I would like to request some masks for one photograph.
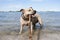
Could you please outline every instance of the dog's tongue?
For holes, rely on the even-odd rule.
[[[34,17],[33,13],[31,16],[32,17]]]

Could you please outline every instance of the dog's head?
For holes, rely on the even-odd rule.
[[[34,9],[31,7],[26,9],[21,9],[20,12],[21,12],[25,15],[23,16],[28,16],[29,14],[33,15],[36,14],[36,10],[32,10]]]

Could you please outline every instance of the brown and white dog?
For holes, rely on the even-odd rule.
[[[25,26],[29,26],[29,14],[33,15],[32,16],[32,24],[34,29],[37,22],[38,23],[41,25],[42,25],[42,20],[39,14],[36,13],[36,10],[32,10],[34,9],[31,7],[27,9],[22,9],[19,11],[23,13],[22,14],[20,20],[20,24],[21,26],[19,34],[21,34],[23,30],[24,25]]]

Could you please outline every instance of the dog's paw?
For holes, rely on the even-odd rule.
[[[23,33],[19,32],[20,35]]]

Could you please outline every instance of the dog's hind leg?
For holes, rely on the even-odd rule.
[[[36,16],[40,25],[43,25],[42,19],[41,19],[40,15],[36,14]]]
[[[38,21],[40,25],[41,30],[42,29],[43,23],[41,17],[38,17]]]
[[[33,30],[37,29],[36,28],[35,26],[37,25],[33,24]]]

